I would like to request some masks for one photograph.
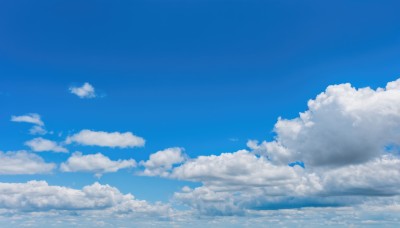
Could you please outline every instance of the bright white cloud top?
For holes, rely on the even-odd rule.
[[[110,147],[113,148],[117,147],[121,148],[140,147],[145,146],[145,141],[143,138],[134,135],[130,132],[121,133],[119,132],[110,132],[86,130],[83,130],[78,133],[71,136],[67,137],[66,142],[67,144],[76,143],[83,145],[92,146]]]
[[[71,93],[76,95],[81,98],[95,98],[96,96],[95,90],[93,86],[87,82],[80,87],[70,87],[69,89]]]
[[[25,151],[7,152],[0,152],[0,174],[3,175],[29,174],[40,174],[49,173],[57,166],[53,163],[46,163],[42,158],[35,154],[29,153]]]
[[[103,173],[116,172],[121,169],[136,167],[136,162],[134,159],[124,160],[118,159],[120,160],[112,161],[107,157],[100,153],[84,155],[80,152],[75,152],[72,156],[68,158],[68,160],[60,165],[60,170],[64,172],[90,172],[94,173],[98,176],[101,176]]]
[[[57,152],[68,152],[68,150],[55,142],[50,140],[39,137],[37,138],[35,138],[26,142],[25,141],[25,145],[29,146],[33,151],[38,152],[50,151]]]

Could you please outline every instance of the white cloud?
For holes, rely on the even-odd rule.
[[[107,133],[109,132],[99,131],[83,130],[78,133],[71,136],[67,137],[66,142],[68,144],[75,142],[84,145],[94,146],[113,147],[127,148],[128,147],[139,147],[144,146],[145,140],[142,138],[134,135],[130,132],[121,133],[119,132],[115,132]]]
[[[16,122],[22,122],[34,124],[35,126],[32,127],[29,131],[30,134],[35,135],[44,135],[48,133],[44,127],[44,123],[41,119],[40,115],[35,113],[32,113],[21,116],[13,116],[11,117],[11,121]]]
[[[74,189],[66,187],[49,185],[44,181],[30,181],[25,183],[0,183],[0,208],[8,210],[13,213],[20,212],[35,212],[74,211],[77,215],[90,211],[93,213],[98,212],[103,216],[113,214],[117,216],[121,216],[127,214],[135,214],[138,216],[164,216],[168,217],[171,211],[168,205],[158,204],[153,205],[141,200],[137,200],[132,194],[123,194],[116,188],[106,185],[95,183],[91,185],[85,186],[81,189]]]
[[[65,148],[57,144],[56,142],[39,137],[26,142],[25,141],[25,145],[29,146],[33,151],[38,152],[48,151],[59,152],[67,152],[69,151]]]
[[[355,206],[368,202],[374,202],[383,198],[388,202],[396,202],[400,196],[400,160],[399,156],[400,132],[400,80],[388,83],[385,89],[379,88],[375,90],[368,88],[356,89],[347,84],[330,86],[315,99],[308,102],[309,109],[297,118],[291,120],[279,119],[275,126],[276,138],[272,142],[249,140],[247,144],[251,151],[244,150],[233,153],[224,153],[220,155],[201,156],[190,160],[172,170],[168,177],[199,182],[203,185],[194,189],[186,188],[175,194],[175,199],[204,214],[217,215],[241,214],[264,209],[280,209],[285,208]],[[288,164],[296,161],[304,162],[305,168],[296,165],[291,168]]]
[[[23,174],[34,174],[49,173],[55,168],[55,164],[51,163],[46,163],[42,158],[35,154],[28,153],[24,151],[10,152],[5,153],[0,151],[0,174],[4,175]]]
[[[351,164],[363,163],[380,156],[386,146],[400,143],[400,96],[400,79],[387,84],[386,89],[379,88],[375,90],[368,88],[356,89],[349,84],[345,84],[329,86],[326,91],[318,95],[315,99],[308,102],[308,110],[295,119],[288,120],[280,118],[275,126],[276,140],[267,144],[268,155],[276,161],[285,163],[301,159],[306,165],[319,166],[341,166]]]
[[[34,113],[30,113],[30,114],[19,116],[13,116],[11,117],[11,121],[16,122],[22,122],[29,123],[41,126],[45,125],[44,124],[41,119],[39,114]]]
[[[75,152],[66,162],[60,165],[60,170],[64,172],[92,172],[99,176],[103,174],[103,173],[116,172],[121,169],[135,167],[136,163],[134,159],[112,161],[107,157],[100,153],[87,155],[83,155],[79,152]]]
[[[96,95],[94,87],[90,84],[86,82],[80,87],[70,87],[69,89],[71,93],[76,95],[81,98],[92,98],[96,97]]]
[[[151,154],[149,160],[140,162],[142,163],[140,164],[145,167],[145,169],[142,174],[144,175],[151,176],[168,176],[170,171],[175,164],[179,164],[185,161],[186,157],[183,153],[183,149],[175,147],[176,148],[168,148],[164,150]]]

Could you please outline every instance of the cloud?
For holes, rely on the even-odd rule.
[[[60,170],[64,172],[92,172],[99,176],[103,174],[103,173],[116,172],[121,169],[135,167],[136,165],[136,161],[132,159],[126,160],[122,160],[112,161],[107,157],[100,153],[87,155],[83,155],[79,152],[75,152],[72,156],[68,158],[68,160],[60,165]]]
[[[25,141],[25,145],[29,146],[33,151],[38,152],[48,151],[59,152],[67,152],[69,151],[65,148],[57,144],[56,142],[39,137],[26,142]]]
[[[3,175],[26,174],[36,174],[49,173],[55,168],[55,164],[51,163],[46,163],[42,158],[35,154],[29,153],[25,151],[9,152],[0,152],[0,174]]]
[[[134,135],[130,132],[121,133],[119,132],[115,132],[107,133],[109,132],[99,131],[83,130],[78,133],[68,137],[67,136],[66,143],[69,144],[74,142],[83,145],[95,146],[110,147],[114,148],[115,147],[125,148],[132,147],[139,147],[144,146],[145,140],[142,138]]]
[[[34,124],[36,126],[34,126],[30,129],[29,133],[33,135],[42,135],[47,134],[47,132],[44,127],[44,123],[41,119],[40,115],[35,113],[32,113],[28,114],[20,116],[13,116],[11,117],[11,121],[16,122],[22,122]]]
[[[380,88],[375,90],[368,88],[357,89],[348,84],[330,86],[313,100],[308,101],[308,110],[300,114],[298,118],[287,120],[279,118],[275,126],[276,137],[272,142],[249,140],[246,145],[251,149],[218,155],[202,156],[188,160],[181,165],[172,169],[168,177],[183,180],[201,182],[202,186],[192,189],[187,187],[173,196],[176,200],[196,210],[202,214],[213,215],[236,215],[252,213],[256,211],[312,207],[354,207],[378,200],[380,205],[396,201],[400,196],[400,160],[399,156],[400,120],[400,80],[387,83],[386,89]]]
[[[30,134],[35,135],[43,135],[47,134],[47,130],[46,130],[41,126],[35,125],[37,126],[33,126],[29,131]]]
[[[169,171],[173,168],[173,165],[183,163],[181,162],[185,161],[186,157],[183,153],[183,149],[181,148],[176,147],[174,148],[170,148],[151,154],[149,160],[145,161],[142,161],[140,164],[145,167],[145,169],[142,173],[142,175],[151,176],[167,176],[169,175]]]
[[[399,144],[400,130],[400,80],[387,83],[386,89],[380,88],[374,90],[368,87],[357,89],[348,84],[333,85],[328,87],[325,92],[318,95],[315,99],[308,102],[308,110],[302,113],[297,118],[289,120],[280,118],[275,126],[276,141],[265,143],[267,154],[273,161],[285,163],[297,160],[313,166],[342,166],[363,163],[378,157],[385,150],[385,146]]]
[[[70,87],[69,89],[71,93],[76,95],[81,98],[95,98],[96,96],[95,90],[93,86],[90,84],[86,82],[80,87]]]
[[[11,121],[16,122],[22,122],[34,124],[40,126],[44,126],[44,124],[41,119],[39,114],[34,113],[30,113],[30,114],[19,116],[13,116],[11,117]]]
[[[89,211],[93,213],[98,212],[103,216],[112,215],[121,216],[125,214],[131,214],[139,216],[168,216],[171,211],[168,205],[164,205],[159,203],[153,205],[141,200],[137,200],[132,194],[123,194],[116,188],[110,186],[97,183],[85,186],[81,189],[74,189],[66,187],[49,185],[44,181],[30,181],[25,183],[0,183],[0,208],[8,210],[14,213],[18,212],[22,213],[33,212],[54,212],[71,211],[79,215]]]

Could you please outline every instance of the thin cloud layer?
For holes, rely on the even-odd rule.
[[[74,135],[67,137],[66,142],[67,144],[76,143],[83,145],[94,146],[109,147],[113,148],[117,147],[121,148],[140,147],[144,146],[145,140],[142,138],[134,135],[130,132],[121,133],[119,132],[112,132],[110,133],[102,131],[93,131],[85,129]]]
[[[86,82],[80,87],[70,87],[69,89],[71,93],[76,95],[81,98],[95,98],[96,96],[95,90],[93,86],[90,84]]]
[[[4,152],[0,151],[0,174],[5,175],[28,174],[38,174],[49,173],[57,166],[53,163],[46,163],[42,158],[35,154],[29,153],[25,151],[8,152]]]
[[[39,137],[26,142],[24,144],[30,147],[32,151],[39,152],[49,151],[56,152],[63,152],[65,153],[69,151],[65,148],[57,144],[56,142]]]
[[[111,160],[107,157],[100,153],[95,154],[83,155],[79,152],[75,152],[72,156],[68,158],[68,160],[60,165],[60,170],[64,172],[90,172],[94,173],[98,176],[101,176],[103,173],[116,172],[121,169],[136,167],[136,161],[132,159],[126,160],[121,160],[121,159],[114,161]]]

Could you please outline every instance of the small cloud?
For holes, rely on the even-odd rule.
[[[25,141],[25,145],[29,146],[33,151],[38,152],[48,151],[59,152],[67,152],[69,151],[65,148],[57,144],[56,142],[39,137],[26,142]]]
[[[30,134],[35,135],[45,135],[47,133],[47,129],[46,131],[42,126],[35,125],[37,126],[33,126],[29,131]]]
[[[94,87],[90,84],[86,82],[80,87],[70,87],[69,89],[71,93],[76,95],[81,98],[94,98],[98,95],[96,95]]]
[[[85,129],[74,135],[67,137],[66,141],[67,145],[74,142],[82,145],[96,146],[109,147],[115,148],[114,147],[124,148],[135,147],[140,147],[144,146],[145,142],[146,141],[142,138],[134,135],[130,132],[121,133],[119,132],[113,132],[93,131]]]
[[[39,115],[35,113],[32,113],[28,114],[20,116],[13,116],[11,117],[11,121],[16,122],[22,122],[34,124],[40,126],[44,126],[44,124]]]
[[[240,139],[236,138],[229,138],[228,140],[232,142],[236,142]]]
[[[57,166],[53,163],[46,163],[42,158],[35,154],[24,151],[8,152],[4,152],[0,151],[0,174],[3,175],[29,174],[36,174],[49,173]]]
[[[33,124],[35,125],[29,131],[30,134],[35,135],[44,135],[48,133],[46,129],[44,127],[44,123],[41,119],[40,115],[35,113],[30,113],[25,115],[19,116],[13,116],[11,117],[11,121],[16,122],[21,122]]]
[[[75,152],[66,162],[61,164],[60,169],[63,172],[91,172],[95,173],[95,176],[99,178],[103,173],[116,172],[121,169],[135,167],[136,165],[136,161],[132,159],[126,160],[122,160],[112,161],[107,157],[100,153],[87,155],[83,155],[79,152]]]

